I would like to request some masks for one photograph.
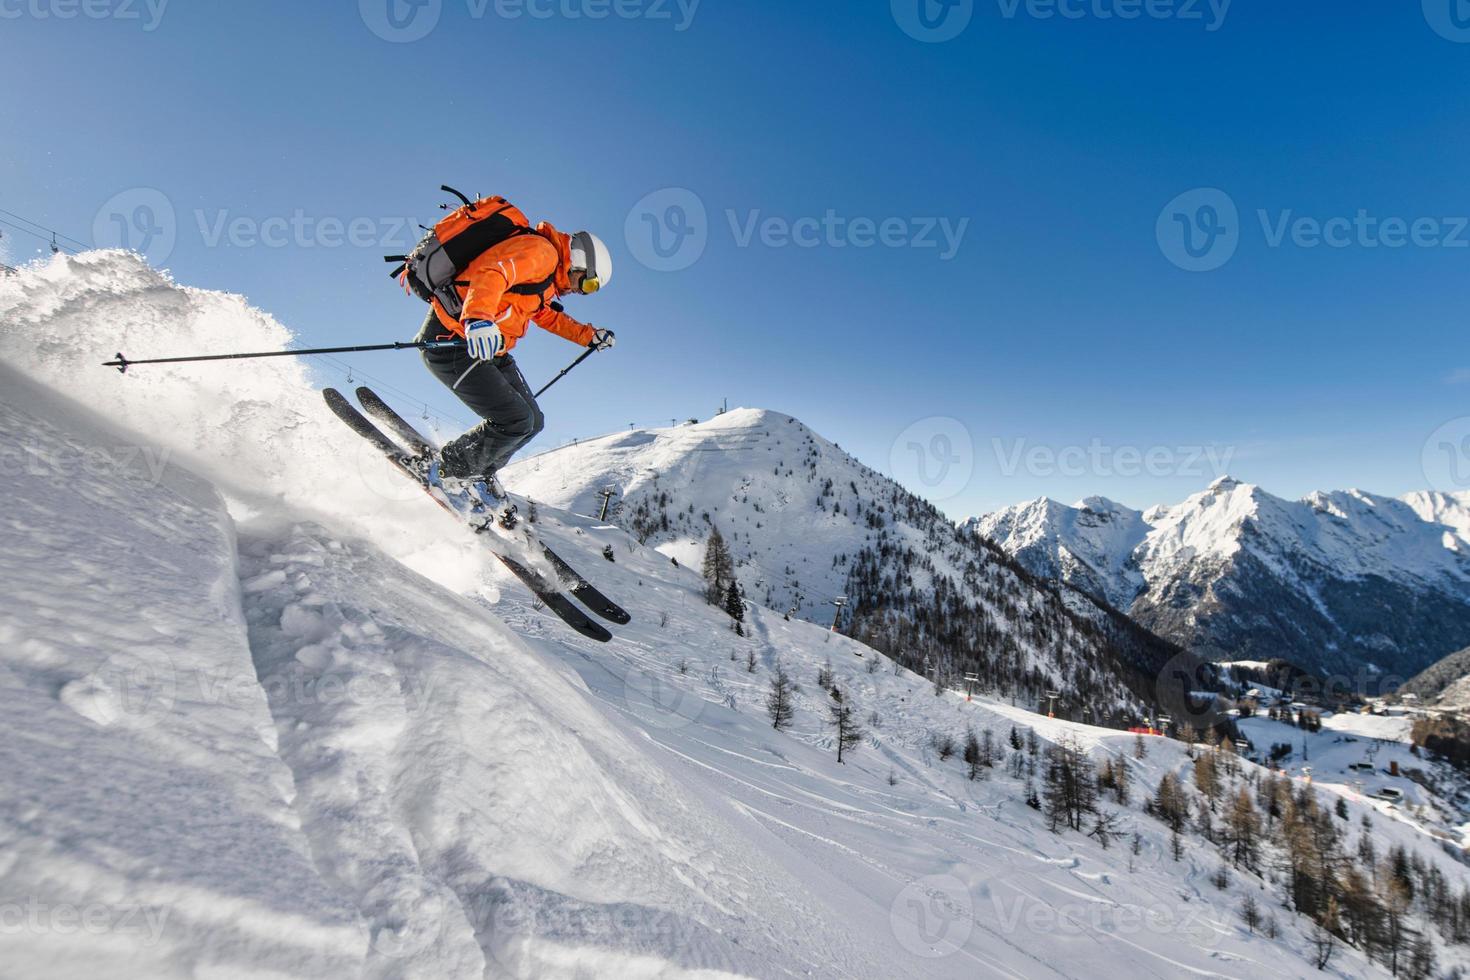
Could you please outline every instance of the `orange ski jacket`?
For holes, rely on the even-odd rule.
[[[552,306],[554,299],[571,291],[568,273],[570,258],[570,238],[545,221],[536,226],[534,234],[518,234],[488,249],[465,268],[456,287],[463,302],[463,313],[458,321],[447,313],[437,298],[431,302],[441,324],[454,336],[464,336],[464,323],[487,319],[496,322],[505,340],[504,353],[509,352],[524,335],[529,321],[582,347],[590,346],[596,331],[593,326],[581,322]],[[511,287],[546,282],[546,288],[534,296],[510,291]]]

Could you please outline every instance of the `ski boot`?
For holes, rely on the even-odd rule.
[[[459,501],[469,514],[483,518],[479,530],[488,530],[491,522],[508,531],[515,528],[519,522],[517,506],[512,502],[495,474],[460,478],[440,475],[437,462],[431,466],[431,479],[438,481],[432,485],[437,486],[448,496]]]

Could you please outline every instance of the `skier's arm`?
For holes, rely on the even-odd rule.
[[[465,277],[469,282],[460,319],[462,323],[484,320],[500,322],[508,312],[504,294],[511,286],[541,282],[551,276],[557,267],[556,248],[540,236],[522,235],[511,239],[489,250],[475,260],[465,272]]]
[[[592,342],[598,331],[592,326],[579,321],[552,305],[548,305],[530,317],[537,325],[581,347],[588,347]]]

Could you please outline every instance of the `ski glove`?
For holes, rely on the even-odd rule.
[[[604,329],[597,329],[591,342],[588,346],[599,351],[611,349],[615,346],[615,335],[612,330]]]
[[[465,324],[465,336],[467,351],[470,357],[476,360],[490,360],[504,349],[504,339],[497,324],[489,320],[477,320]]]

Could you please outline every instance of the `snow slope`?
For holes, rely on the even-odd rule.
[[[0,698],[5,706],[0,751],[0,899],[7,913],[0,934],[0,974],[21,977],[81,976],[103,969],[111,976],[238,976],[339,974],[361,959],[366,942],[352,904],[320,880],[291,806],[292,775],[276,753],[276,732],[261,688],[216,683],[253,675],[235,568],[234,528],[213,486],[170,463],[156,464],[162,453],[60,398],[0,364],[0,491],[7,502],[0,523]]]
[[[996,542],[1038,574],[1061,579],[1107,599],[1152,629],[1197,651],[1221,659],[1286,657],[1320,672],[1349,671],[1371,665],[1382,671],[1413,672],[1470,640],[1470,553],[1465,546],[1470,510],[1459,496],[1417,493],[1400,500],[1357,491],[1316,492],[1299,501],[1287,501],[1226,476],[1180,504],[1139,512],[1096,499],[1069,508],[1043,499],[972,520],[967,526]]]
[[[197,330],[259,345],[277,328],[233,298],[176,288],[119,252],[53,260],[0,285],[5,366],[0,367],[0,476],[8,505],[0,529],[0,753],[0,975],[32,977],[1038,977],[1315,976],[1301,919],[1279,909],[1280,939],[1248,935],[1236,911],[1245,893],[1279,906],[1279,885],[1237,873],[1223,892],[1207,882],[1219,859],[1194,837],[1174,862],[1165,830],[1139,804],[1163,772],[1188,770],[1183,746],[1157,738],[1135,759],[1131,735],[1044,718],[995,698],[964,699],[821,627],[752,605],[744,638],[701,598],[698,576],[613,526],[546,505],[537,526],[635,615],[611,645],[593,645],[565,629],[421,497],[375,496],[387,467],[332,448],[344,438],[291,367],[252,376],[253,404],[232,415],[201,368],[175,377],[180,388],[102,373],[86,395],[106,399],[109,421],[36,380],[73,384],[95,352],[39,364],[37,335],[79,311],[102,308],[99,343],[116,348],[111,324],[150,323],[160,336]],[[1122,760],[1138,789],[1118,810],[1139,850],[1047,830],[1003,764],[976,781],[936,752],[934,736],[989,730],[1003,743],[1012,725]],[[868,732],[844,765],[837,765],[817,672],[828,665]],[[776,733],[761,709],[777,663],[800,685],[791,730]],[[1468,875],[1408,823],[1380,822],[1383,841],[1413,843],[1456,884]],[[1341,952],[1328,975],[1384,976],[1354,951]],[[283,447],[302,439],[322,450],[305,461],[271,452],[273,419]],[[342,512],[311,506],[325,478]],[[44,476],[58,469],[84,475],[60,489]],[[236,432],[211,441],[220,418],[239,422]],[[1465,964],[1463,949],[1446,948],[1440,965]]]

